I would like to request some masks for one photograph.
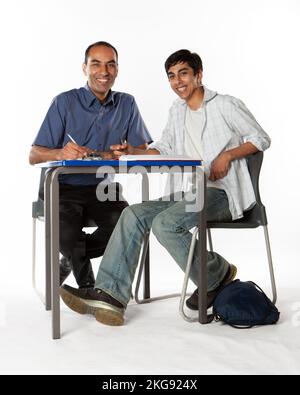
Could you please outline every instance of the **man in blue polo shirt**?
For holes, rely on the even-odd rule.
[[[110,43],[100,41],[89,46],[86,50],[83,71],[87,78],[87,85],[79,89],[74,89],[58,95],[53,101],[32,146],[29,158],[30,164],[54,160],[80,159],[94,152],[106,159],[112,158],[111,145],[126,141],[135,147],[146,148],[148,143],[152,142],[151,137],[143,121],[133,96],[125,93],[117,92],[111,90],[118,73],[118,52]],[[79,288],[94,287],[94,277],[90,259],[103,255],[106,245],[122,211],[127,205],[117,187],[117,201],[109,201],[101,202],[97,199],[96,192],[97,185],[104,179],[98,179],[94,173],[83,175],[62,175],[60,179],[60,250],[64,257],[60,269],[60,282],[63,282],[72,269]],[[85,216],[94,220],[98,227],[90,236],[82,231],[82,223]]]

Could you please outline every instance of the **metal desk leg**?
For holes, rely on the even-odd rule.
[[[51,232],[50,236],[51,240],[51,279],[52,315],[52,335],[53,339],[60,339],[60,310],[59,287],[59,190],[58,175],[59,169],[53,171],[51,180],[50,191],[50,203],[51,226],[50,230]]]
[[[50,186],[52,169],[50,169],[45,173],[44,190],[44,204],[45,226],[45,306],[46,310],[51,310],[51,248],[50,229],[51,225],[50,204]]]
[[[144,269],[143,273],[144,273],[143,279],[144,283],[143,296],[144,300],[146,299],[150,299],[150,258],[149,241],[149,237],[148,239],[146,255],[144,261]],[[142,201],[149,201],[149,179],[147,173],[143,173],[142,176]]]
[[[207,277],[206,254],[207,247],[206,244],[206,178],[204,172],[201,176],[203,177],[202,184],[202,189],[199,184],[201,180],[197,179],[197,190],[200,195],[200,199],[203,203],[202,205],[202,209],[199,214],[198,233],[198,244],[197,244],[199,260],[198,294],[199,317],[199,321],[202,325],[208,322],[207,311]]]
[[[205,324],[210,323],[213,319],[213,315],[207,315],[207,267],[206,263],[207,251],[207,228],[206,205],[206,177],[203,169],[201,175],[198,167],[196,171],[198,173],[197,182],[197,188],[201,197],[200,204],[202,201],[202,209],[199,214],[199,222],[198,226],[199,230],[198,249],[199,263],[199,267],[198,290],[199,288],[198,297],[199,315],[198,319],[201,324]]]

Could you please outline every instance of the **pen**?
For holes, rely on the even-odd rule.
[[[77,145],[79,144],[75,141],[75,140],[71,135],[67,133],[67,135],[72,142]],[[86,158],[89,154],[86,152],[84,153],[82,158]]]
[[[78,145],[77,143],[71,135],[67,133],[67,135],[72,142]]]

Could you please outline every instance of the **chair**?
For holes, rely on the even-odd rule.
[[[246,229],[255,228],[262,226],[264,230],[264,234],[267,254],[270,278],[271,282],[273,303],[275,304],[277,300],[277,293],[272,258],[267,224],[268,225],[265,206],[262,204],[259,191],[259,177],[263,159],[263,152],[259,151],[258,152],[247,157],[247,163],[256,199],[256,203],[253,208],[245,212],[243,218],[230,222],[207,222],[207,232],[210,250],[213,251],[213,247],[211,233],[211,229],[215,228],[234,229]],[[182,294],[181,295],[181,303],[180,312],[184,319],[190,321],[194,321],[190,317],[186,316],[183,310],[183,302],[186,296],[185,292],[195,248],[196,243],[196,239],[198,232],[198,228],[196,228],[193,234],[186,270]]]
[[[251,155],[247,158],[247,162],[256,200],[255,206],[251,209],[245,212],[243,218],[237,220],[232,222],[217,223],[211,222],[207,222],[208,234],[208,238],[210,249],[210,251],[213,251],[212,238],[210,229],[216,228],[233,229],[244,229],[257,228],[261,225],[263,227],[269,270],[272,290],[273,302],[275,304],[277,300],[277,293],[271,251],[268,229],[268,224],[265,206],[261,201],[259,189],[259,177],[263,159],[263,152],[259,151],[256,153]]]
[[[246,229],[255,228],[262,226],[264,230],[264,234],[271,282],[273,299],[273,303],[275,304],[277,299],[277,295],[271,251],[267,225],[268,224],[267,219],[265,206],[262,204],[259,191],[259,176],[263,159],[263,152],[258,152],[247,157],[247,162],[250,175],[256,199],[256,205],[251,209],[244,213],[244,217],[235,221],[218,223],[212,222],[207,222],[207,232],[210,250],[213,251],[212,239],[211,234],[211,229],[215,228],[236,229]],[[147,250],[149,235],[146,235],[136,287],[135,296],[137,303],[146,303],[152,301],[181,295],[181,304],[180,311],[182,316],[189,321],[195,321],[185,315],[183,311],[183,302],[186,296],[186,287],[189,276],[190,268],[193,257],[196,244],[196,240],[198,233],[198,227],[196,227],[194,231],[190,248],[182,294],[175,294],[152,298],[150,298],[149,260],[149,254]],[[140,300],[138,294],[143,266],[145,266],[144,275],[144,299]]]
[[[50,292],[50,288],[47,285],[48,280],[46,275],[46,287],[45,296],[37,289],[36,284],[36,220],[44,221],[44,201],[39,197],[44,188],[44,184],[45,176],[47,169],[42,167],[40,178],[38,199],[32,203],[32,221],[33,219],[32,226],[32,285],[35,291],[41,300],[46,306],[47,311],[50,307],[49,305],[50,295],[47,294]],[[88,218],[84,218],[83,223],[83,227],[97,227],[96,223],[92,219]],[[50,268],[45,267],[45,273],[49,272]]]

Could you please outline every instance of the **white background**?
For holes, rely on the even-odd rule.
[[[28,152],[53,97],[61,92],[84,85],[85,81],[81,68],[85,49],[90,43],[100,40],[111,42],[119,51],[119,75],[113,89],[132,93],[135,97],[143,117],[154,139],[158,139],[166,122],[168,109],[175,97],[169,87],[163,65],[167,56],[178,49],[187,48],[202,55],[204,70],[204,84],[220,93],[228,93],[243,100],[272,139],[272,146],[266,153],[261,176],[261,194],[267,210],[272,249],[279,291],[289,296],[288,290],[294,290],[285,307],[290,315],[299,305],[299,203],[300,194],[299,181],[299,74],[300,0],[219,0],[159,1],[129,0],[125,1],[79,0],[11,0],[0,5],[1,63],[1,164],[1,228],[0,293],[3,297],[0,308],[0,329],[10,331],[16,323],[9,320],[10,309],[7,299],[8,293],[17,291],[31,300],[30,277],[31,253],[31,202],[36,198],[39,171],[28,165]],[[216,249],[230,260],[238,265],[241,279],[253,279],[268,291],[268,281],[261,233],[252,232],[215,232]],[[157,289],[179,288],[182,277],[172,260],[157,247],[151,256],[162,272],[152,281]],[[37,306],[35,315],[43,310]],[[74,319],[75,328],[80,320]],[[39,229],[41,241],[43,228]],[[49,334],[42,333],[48,340]],[[38,252],[42,259],[42,249]]]

